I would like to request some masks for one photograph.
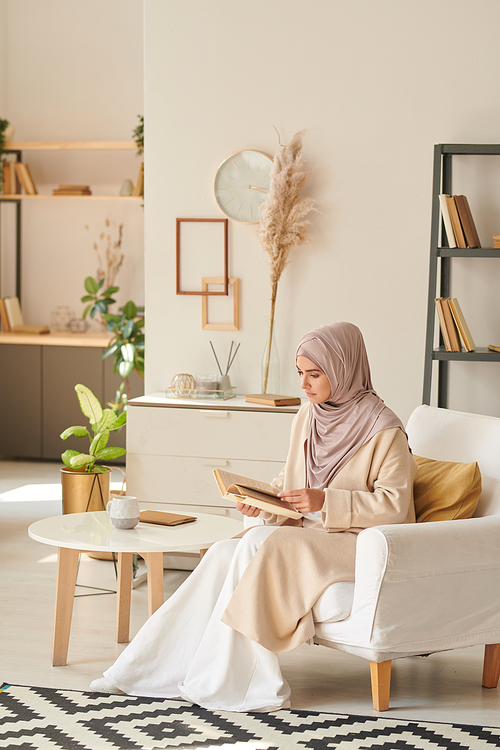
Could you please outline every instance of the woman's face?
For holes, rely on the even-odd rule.
[[[331,393],[331,385],[326,375],[312,362],[304,356],[298,356],[296,364],[300,380],[301,387],[304,391],[310,402],[319,404],[327,401]]]

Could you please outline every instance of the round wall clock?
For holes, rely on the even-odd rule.
[[[260,206],[266,199],[270,183],[270,176],[274,160],[266,154],[253,150],[243,150],[227,158],[220,166],[216,174],[214,186],[215,197],[220,208],[231,219],[245,223],[258,223]]]

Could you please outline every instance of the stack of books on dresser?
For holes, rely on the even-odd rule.
[[[89,185],[59,185],[59,187],[53,190],[53,196],[82,195],[92,195]]]

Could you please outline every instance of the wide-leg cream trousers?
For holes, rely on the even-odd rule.
[[[241,538],[218,542],[211,547],[197,567],[180,587],[148,620],[130,644],[104,675],[112,684],[131,695],[173,698],[182,697],[207,709],[233,711],[272,711],[289,706],[290,688],[281,673],[278,656],[221,622],[221,617],[245,569],[261,545],[276,527],[257,526],[251,529]]]

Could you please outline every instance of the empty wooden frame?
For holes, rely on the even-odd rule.
[[[176,218],[176,293],[179,295],[196,295],[205,297],[210,296],[227,296],[229,284],[228,269],[228,219],[214,218],[199,218],[195,219],[191,218]],[[223,223],[223,278],[219,281],[223,286],[223,291],[210,291],[206,288],[199,291],[181,290],[181,229],[183,223]]]
[[[202,298],[202,330],[239,330],[239,278],[229,278],[228,281],[233,289],[233,323],[223,323],[219,324],[213,323],[209,323],[208,318],[208,299],[206,293]],[[209,285],[221,285],[225,282],[223,278],[202,278],[202,290],[207,293]]]

